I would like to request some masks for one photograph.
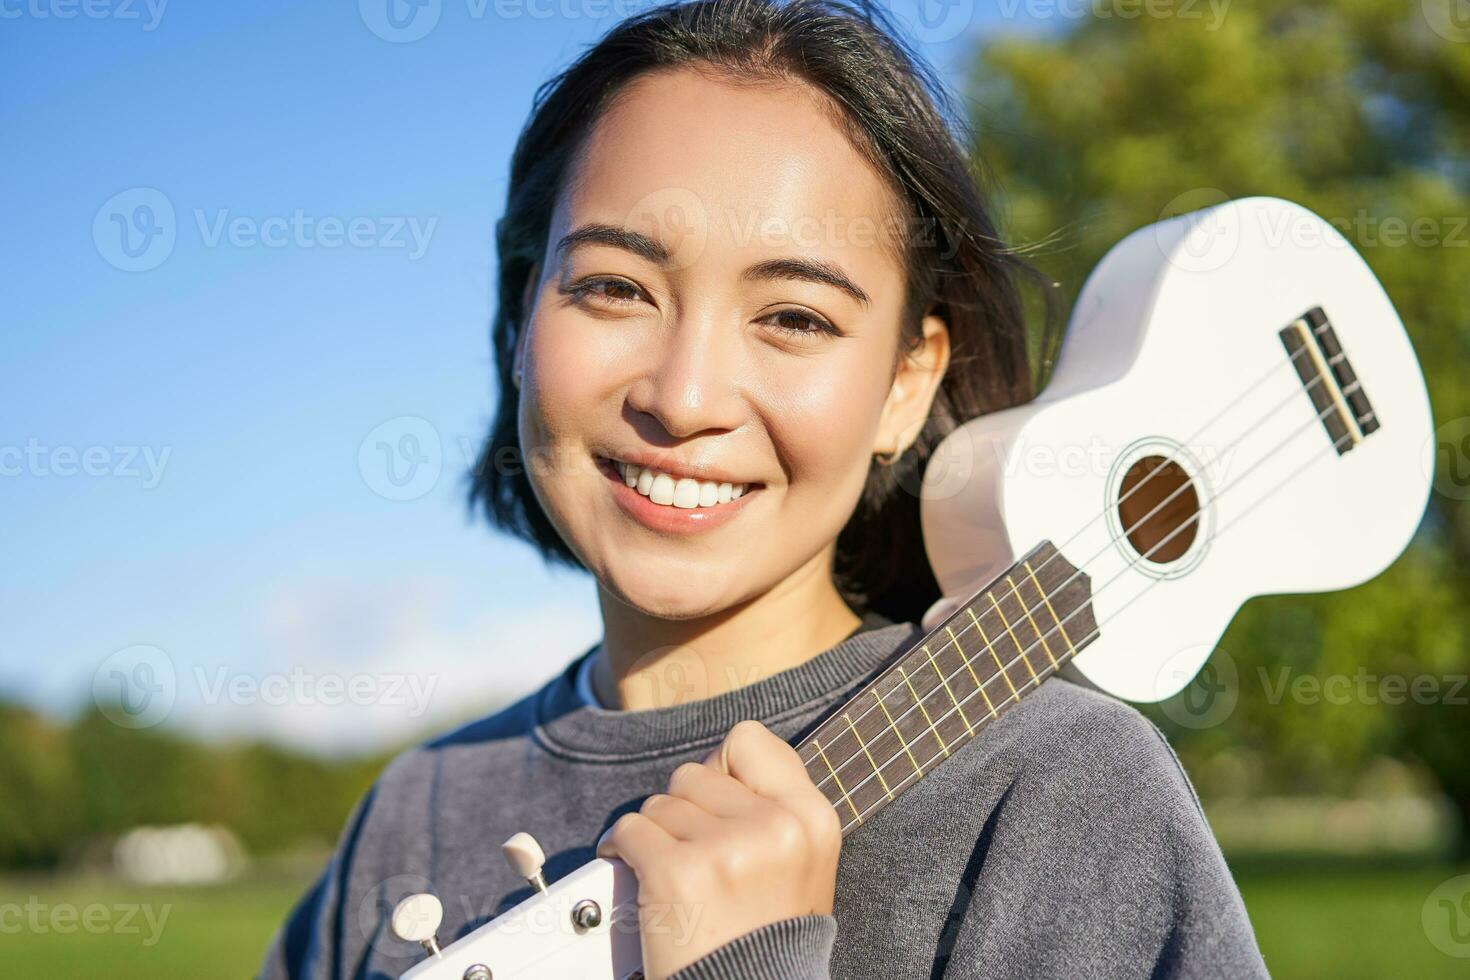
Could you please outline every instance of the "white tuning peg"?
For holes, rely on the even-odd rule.
[[[441,956],[436,937],[437,930],[442,921],[443,911],[441,902],[432,894],[418,893],[406,897],[395,906],[390,921],[390,926],[395,935],[404,940],[420,943],[424,948],[437,957]]]
[[[525,832],[518,832],[502,845],[502,851],[511,869],[519,876],[526,879],[536,891],[545,891],[548,886],[542,871],[545,861],[544,851],[532,835]]]

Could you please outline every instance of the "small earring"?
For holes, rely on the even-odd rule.
[[[902,454],[904,450],[901,448],[897,448],[890,454],[875,453],[874,457],[879,466],[889,466],[894,464]]]

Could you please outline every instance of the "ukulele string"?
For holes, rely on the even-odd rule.
[[[967,702],[976,693],[980,693],[985,687],[999,679],[1005,679],[1009,684],[1009,678],[1005,671],[1019,661],[1028,653],[1036,649],[1038,644],[1045,646],[1046,639],[1064,627],[1065,623],[1087,606],[1079,606],[1079,607],[1058,621],[1057,624],[1043,633],[1039,629],[1037,640],[1029,644],[1026,648],[1022,649],[1019,640],[1012,636],[1018,651],[1017,655],[1009,660],[1004,666],[1000,666],[998,657],[997,664],[1001,669],[985,681],[977,685],[977,691],[966,697]],[[1106,581],[1091,594],[1090,599],[1094,599],[1101,594],[1111,585],[1116,582],[1140,562],[1147,558],[1160,548],[1164,546],[1176,536],[1187,528],[1196,523],[1203,511],[1199,510],[1187,520],[1183,522],[1166,536],[1142,554],[1130,561],[1111,578]],[[1315,420],[1308,421],[1302,426],[1293,431],[1284,439],[1228,484],[1215,496],[1216,500],[1222,498],[1226,492],[1238,485],[1258,467],[1281,451],[1303,431],[1312,425],[1314,421],[1319,421],[1333,407],[1329,406],[1316,416]],[[1112,538],[1109,545],[1105,545],[1102,549],[1091,557],[1088,561],[1083,563],[1083,569],[1080,569],[1059,586],[1051,591],[1051,595],[1057,594],[1063,588],[1078,577],[1086,567],[1095,562],[1098,557],[1108,551],[1120,538]],[[863,753],[860,747],[859,752],[854,752],[833,768],[834,772],[825,777],[817,784],[819,788],[830,778],[834,777],[836,772]],[[965,667],[969,667],[971,662],[963,657],[963,648],[961,648],[963,667],[959,668],[947,675],[941,675],[941,685],[946,684],[948,680],[959,675]],[[895,723],[908,716],[920,704],[916,702],[897,717]],[[1347,433],[1325,449],[1333,449],[1351,433]],[[1020,602],[1020,595],[1014,586],[1006,598],[1014,594]],[[859,721],[874,709],[870,708],[859,715]],[[986,647],[994,653],[994,646],[987,640]],[[939,688],[932,688],[924,697],[934,693]],[[1043,593],[1043,604],[1050,595]],[[1365,416],[1358,421],[1365,421],[1370,416]],[[1040,609],[1042,604],[1038,604],[1034,609]],[[889,694],[893,693],[899,689],[895,687]],[[1251,505],[1252,507],[1260,502],[1259,500]],[[878,690],[875,685],[875,696]],[[1029,669],[1029,661],[1026,662]],[[888,695],[882,695],[883,699]],[[876,701],[874,707],[878,706]],[[1272,493],[1277,489],[1273,488]]]
[[[1077,608],[1044,633],[1037,629],[1038,639],[1022,650],[1019,642],[1012,633],[1012,637],[1016,642],[1018,653],[1000,669],[997,674],[978,684],[976,691],[966,697],[965,701],[971,700],[975,694],[983,692],[988,685],[1002,678],[1014,686],[1006,673],[1007,669],[1023,658],[1028,653],[1034,650],[1038,644],[1045,646],[1047,638],[1063,628],[1064,624],[1084,608],[1086,605]],[[1314,420],[1309,420],[1289,434],[1280,442],[1223,488],[1214,496],[1214,500],[1221,499],[1228,491],[1237,486],[1261,465],[1275,456],[1307,428],[1312,426],[1316,422],[1321,420],[1327,412],[1332,411],[1336,406],[1330,406],[1317,414]],[[1203,510],[1199,509],[1187,520],[1182,523],[1144,553],[1131,560],[1111,578],[1106,581],[1093,592],[1090,598],[1094,599],[1136,566],[1170,541],[1178,534],[1197,522]],[[1043,602],[1027,612],[1029,618],[1029,612],[1039,608],[1049,599],[1050,595],[1055,595],[1082,574],[1084,569],[1096,562],[1097,558],[1109,551],[1115,544],[1140,524],[1147,520],[1147,515],[1132,527],[1126,530],[1122,536],[1110,539],[1109,543],[1092,556],[1069,578],[1049,593],[1043,592]],[[818,788],[825,784],[827,780],[836,776],[836,772],[864,753],[860,745],[858,752],[854,752],[837,765],[832,767],[832,772],[817,783]],[[972,661],[964,657],[964,651],[961,647],[963,666],[947,675],[941,675],[941,686],[947,685],[948,680],[957,676],[966,668],[973,669],[971,665]],[[876,684],[874,688],[876,700],[874,705],[859,715],[858,720],[860,720],[873,710],[886,695],[880,695]],[[900,714],[894,721],[895,725],[909,714],[922,703],[922,698]],[[1018,589],[1014,585],[1011,591],[1006,597],[1014,595],[1024,608],[1024,602],[1019,595]],[[1333,449],[1343,440],[1340,438],[1325,448]],[[994,646],[987,641],[986,648],[994,654]],[[934,693],[939,688],[932,688],[925,697]],[[1138,594],[1141,595],[1149,589],[1151,585]],[[1005,704],[1011,698],[1007,698],[1000,703]],[[1260,501],[1258,500],[1250,506],[1255,507]],[[893,693],[899,689],[895,687],[889,694]],[[1212,535],[1210,539],[1212,542],[1217,535]],[[1358,421],[1366,421],[1368,415]],[[1342,438],[1346,438],[1351,432],[1345,434]],[[953,712],[953,708],[945,716]],[[804,759],[804,763],[812,761]],[[970,627],[964,627],[961,632]],[[1051,658],[1048,647],[1049,660]],[[1274,487],[1271,493],[1276,492]],[[1029,661],[1026,661],[1029,670]],[[1028,671],[1034,674],[1034,670]],[[984,696],[989,697],[987,692]],[[997,657],[997,666],[999,662]]]
[[[1351,432],[1347,432],[1327,446],[1312,454],[1299,466],[1293,470],[1266,493],[1254,500],[1240,513],[1231,520],[1214,531],[1210,536],[1211,541],[1217,540],[1223,533],[1246,516],[1256,507],[1270,498],[1286,484],[1331,450],[1335,450],[1340,443],[1351,436]],[[1084,643],[1099,635],[1104,624],[1113,620],[1140,598],[1152,590],[1162,579],[1155,579],[1106,618],[1080,641]],[[1034,676],[1017,687],[1016,693],[1003,699],[998,706],[1004,706],[1013,699],[1019,702],[1021,696],[1020,692],[1033,684],[1037,686],[1050,675],[1060,669],[1063,663],[1053,661]],[[904,742],[900,730],[899,735],[900,744],[904,746],[904,750],[890,757],[875,769],[874,773],[859,782],[842,795],[851,802],[852,794],[890,764],[902,756],[909,748]],[[958,702],[935,721],[930,727],[937,730],[937,724],[948,717],[979,693],[978,689]],[[841,829],[845,835],[849,828],[861,822],[861,818],[882,802],[881,799],[857,814],[854,824],[845,824]],[[917,771],[896,783],[895,788],[902,789],[907,781],[915,775],[924,775],[923,767],[919,767]],[[1103,588],[1115,581],[1132,567],[1132,563],[1107,582]],[[1086,606],[1081,606],[1058,623],[1071,619]],[[928,758],[923,766],[928,766],[945,753]],[[1171,533],[1171,537],[1185,526],[1185,524]],[[1007,667],[1016,662],[1019,656],[1010,661]],[[1034,649],[1037,643],[1032,643],[1028,650]],[[1154,547],[1160,546],[1166,542],[1167,538]],[[994,681],[994,676],[984,683]]]
[[[1254,382],[1183,441],[1184,446],[1198,438],[1226,413],[1263,383],[1274,376],[1284,366],[1290,366],[1307,349],[1303,346],[1283,364],[1279,363],[1266,371]],[[1270,408],[1250,426],[1225,447],[1226,452],[1235,447],[1262,425],[1269,421],[1289,402],[1297,398],[1294,387],[1287,396]],[[1032,573],[1039,574],[1085,531],[1107,515],[1112,508],[1108,508],[1095,515],[1063,541]],[[1191,485],[1186,482],[1167,496],[1123,532],[1123,538],[1144,524]],[[1115,506],[1120,506],[1157,476],[1169,462],[1176,462],[1172,456],[1153,470],[1141,481],[1122,495]],[[1019,594],[1018,587],[1013,585],[1011,591],[1000,598],[1008,598],[1014,595],[1026,615],[1039,611],[1048,597],[1043,594],[1043,602],[1029,608]],[[1059,591],[1081,574],[1089,563],[1116,543],[1119,538],[1112,538],[1104,549],[1091,557],[1073,575],[1053,591]],[[1303,387],[1308,392],[1323,379],[1321,375]],[[967,624],[959,628],[957,637],[978,624]],[[1327,360],[1330,364],[1345,357],[1344,351]],[[869,707],[858,717],[859,721],[874,709]],[[803,758],[804,762],[815,761],[815,754],[810,758]],[[851,760],[851,755],[844,763]]]
[[[1102,555],[1106,553],[1121,540],[1148,521],[1182,492],[1190,487],[1190,483],[1186,482],[1176,489],[1157,504],[1148,512],[1127,528],[1117,537],[1110,537],[1108,543],[1101,549],[1090,557],[1066,580],[1052,590],[1049,594],[1041,590],[1038,582],[1038,591],[1042,591],[1041,601],[1034,606],[1028,607],[1024,598],[1020,596],[1018,586],[1013,583],[1010,591],[1000,598],[1015,597],[1023,610],[1023,615],[1029,618],[1032,613],[1039,611],[1052,595],[1059,592],[1077,578]],[[1265,423],[1275,417],[1283,406],[1296,397],[1295,388],[1287,397],[1275,405],[1225,447],[1227,451],[1237,446]],[[1244,473],[1238,477],[1218,494],[1213,499],[1219,499],[1227,489],[1237,483],[1288,443],[1305,428],[1313,424],[1309,421],[1292,433],[1281,443]],[[1240,401],[1243,395],[1238,397],[1198,429],[1189,439],[1192,440],[1205,431],[1227,411]],[[1109,512],[1105,510],[1090,520],[1065,540],[1063,547],[1075,540],[1084,531],[1096,523],[1098,519],[1105,516]],[[1120,498],[1119,505],[1153,478],[1166,464],[1158,466],[1142,481]],[[1278,371],[1282,365],[1278,365],[1266,373],[1246,389],[1246,394],[1250,393],[1264,381]],[[1032,571],[1034,575],[1045,569],[1049,563],[1061,554],[1060,548]],[[1130,563],[1129,567],[1146,557],[1173,537],[1172,533],[1169,537],[1160,542],[1146,554]],[[972,628],[979,628],[978,619],[975,623],[962,626],[954,635],[961,635]],[[860,751],[849,756],[834,768],[839,770],[859,755]],[[876,702],[873,706],[866,709],[858,716],[858,722],[878,706]],[[1303,388],[1308,391],[1323,379],[1320,375]],[[1301,348],[1286,364],[1292,364],[1305,348]],[[960,672],[958,670],[941,679],[946,682]],[[1317,414],[1316,421],[1320,421],[1330,408]],[[803,762],[810,764],[816,757],[815,753],[811,758],[803,758]],[[1041,638],[1043,643],[1045,638],[1055,632],[1055,627]],[[1175,530],[1175,534],[1190,524],[1186,523]],[[1340,353],[1331,360],[1341,359],[1344,353]],[[905,717],[914,707],[910,707],[900,718]],[[987,639],[986,647],[990,649],[991,645]],[[1358,382],[1354,382],[1351,388],[1355,388]],[[831,776],[823,778],[823,784]],[[1015,663],[1014,658],[1007,666]],[[1028,650],[1035,648],[1033,644]]]

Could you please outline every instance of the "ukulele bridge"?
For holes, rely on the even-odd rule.
[[[1322,307],[1314,307],[1279,331],[1279,336],[1338,456],[1348,452],[1380,426],[1376,415]]]

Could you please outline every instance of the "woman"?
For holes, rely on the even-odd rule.
[[[850,838],[789,744],[923,633],[915,624],[940,597],[924,556],[913,485],[931,450],[955,423],[1032,397],[1018,284],[1031,271],[999,242],[962,148],[945,121],[943,92],[873,8],[827,0],[705,0],[650,9],[627,19],[542,90],[513,157],[507,211],[498,229],[500,303],[494,331],[502,398],[473,489],[495,523],[597,579],[605,639],[523,702],[396,758],[352,815],[333,860],[279,933],[264,966],[265,976],[395,977],[422,953],[388,933],[385,912],[409,892],[432,890],[446,907],[440,942],[452,941],[530,894],[501,859],[498,844],[522,829],[541,840],[552,880],[598,855],[621,857],[638,874],[643,961],[649,978],[1265,975],[1241,900],[1184,773],[1160,734],[1132,708],[1054,677]]]

